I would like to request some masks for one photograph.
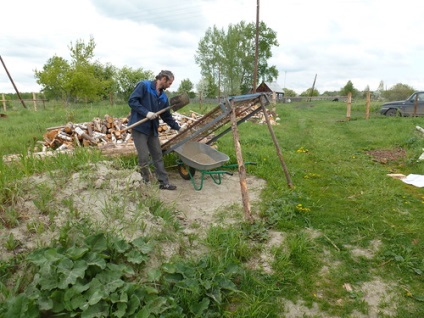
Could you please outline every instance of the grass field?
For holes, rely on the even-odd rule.
[[[128,114],[127,105],[73,105],[66,107],[50,104],[39,111],[16,109],[7,112],[7,118],[0,118],[0,154],[22,154],[21,161],[10,163],[0,162],[0,317],[52,317],[63,312],[64,316],[99,317],[411,317],[424,317],[424,190],[387,176],[387,174],[424,174],[424,161],[417,160],[424,150],[424,136],[415,126],[424,127],[424,118],[383,117],[378,114],[379,103],[372,103],[370,118],[365,120],[365,102],[358,101],[353,104],[350,121],[346,119],[346,104],[322,101],[277,104],[278,124],[273,127],[294,187],[289,189],[267,126],[249,122],[239,125],[244,160],[258,163],[248,167],[248,173],[267,181],[259,202],[252,207],[255,221],[252,225],[243,219],[241,204],[220,212],[220,221],[207,228],[192,223],[188,231],[178,218],[173,206],[164,205],[154,193],[146,198],[127,192],[104,198],[102,214],[105,224],[84,214],[76,204],[79,194],[70,192],[66,198],[57,194],[78,175],[87,188],[93,190],[99,165],[109,161],[111,174],[128,175],[135,165],[136,157],[105,158],[98,152],[80,148],[71,158],[65,155],[39,160],[26,154],[37,145],[46,129],[69,122],[85,122],[105,114],[122,117]],[[230,156],[230,162],[237,163],[231,133],[217,140],[219,149]],[[216,105],[200,106],[193,103],[186,109],[204,113]],[[35,242],[32,248],[23,248],[18,231]],[[99,187],[109,192],[108,184],[102,183]],[[171,153],[166,160],[169,164],[173,159]],[[172,246],[174,253],[166,252]]]

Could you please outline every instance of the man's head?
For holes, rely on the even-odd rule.
[[[155,78],[159,89],[164,89],[164,90],[170,87],[172,84],[174,80],[174,76],[172,72],[168,70],[162,70]]]

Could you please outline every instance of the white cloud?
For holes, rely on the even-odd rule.
[[[200,79],[200,70],[194,60],[198,43],[209,27],[226,28],[241,21],[256,22],[257,0],[187,0],[183,2],[164,0],[149,1],[145,0],[61,0],[16,0],[5,2],[2,6],[1,30],[5,30],[0,35],[0,53],[16,85],[21,92],[36,91],[40,89],[34,79],[34,69],[41,70],[48,59],[56,55],[69,59],[69,45],[81,39],[87,43],[92,36],[96,44],[95,58],[104,63],[110,63],[118,67],[142,68],[156,73],[162,69],[171,69],[176,76],[173,89],[177,89],[181,80],[188,78],[196,85]],[[375,90],[382,79],[388,88],[397,83],[408,84],[417,89],[424,89],[424,62],[421,56],[424,48],[420,34],[424,24],[414,0],[404,0],[401,4],[380,0],[290,0],[282,2],[278,0],[261,0],[260,5],[260,19],[277,33],[279,47],[274,48],[270,64],[276,66],[280,73],[278,83],[299,93],[310,87],[317,74],[316,88],[321,92],[328,90],[338,90],[351,80],[357,89],[363,89],[368,85]],[[0,67],[0,92],[14,92],[13,87],[2,67]]]

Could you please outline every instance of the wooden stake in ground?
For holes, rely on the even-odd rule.
[[[231,118],[233,137],[236,154],[238,165],[238,169],[241,189],[242,199],[244,210],[245,218],[251,222],[249,223],[253,223],[253,218],[251,214],[251,210],[248,192],[247,186],[246,175],[246,171],[242,155],[241,147],[239,139],[239,135],[237,125],[237,121],[234,103],[234,101],[231,101],[231,105],[232,109],[231,114]]]
[[[6,111],[6,107],[7,109],[6,104],[5,95],[3,94],[2,93],[2,99],[3,107],[4,111]]]
[[[367,92],[366,101],[366,119],[369,119],[370,111],[370,91]]]
[[[261,105],[264,115],[266,122],[272,138],[281,164],[287,181],[288,186],[293,189],[293,186],[289,172],[283,159],[282,153],[277,140],[271,124],[266,108],[262,102],[261,100]]]
[[[347,96],[347,112],[346,117],[348,121],[350,120],[351,116],[351,100],[352,94],[350,91]]]
[[[37,111],[37,107],[36,96],[35,92],[32,93],[33,97],[33,102],[34,110]]]

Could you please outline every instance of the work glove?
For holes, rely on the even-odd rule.
[[[150,119],[148,120],[152,120],[156,118],[157,118],[157,114],[152,112],[148,112],[146,116],[146,118]]]

